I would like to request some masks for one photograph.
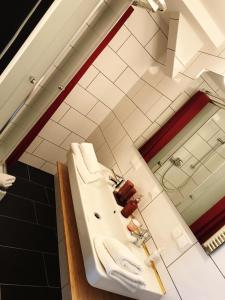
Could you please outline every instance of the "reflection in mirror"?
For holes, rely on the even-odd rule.
[[[142,155],[178,210],[203,246],[208,252],[212,252],[225,241],[225,149],[225,92],[224,77],[212,72],[207,72],[201,76],[207,84],[207,89],[197,93],[148,141],[139,150]]]

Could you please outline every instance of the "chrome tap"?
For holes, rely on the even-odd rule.
[[[138,227],[138,231],[131,232],[131,235],[137,239],[134,242],[135,245],[139,247],[144,243],[148,241],[151,237],[151,235],[148,229],[144,229],[140,227],[139,229]]]
[[[114,183],[113,186],[115,189],[119,187],[122,183],[124,180],[125,179],[121,176],[115,173],[113,169],[111,169],[112,172],[114,177],[110,176],[109,175],[109,180],[113,182]]]

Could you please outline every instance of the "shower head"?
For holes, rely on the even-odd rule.
[[[145,9],[149,10],[153,12],[158,12],[156,11],[163,12],[167,9],[166,5],[165,0],[136,0],[138,1],[133,1],[133,5],[139,7],[141,7]]]

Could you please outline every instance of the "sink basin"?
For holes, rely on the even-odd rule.
[[[112,188],[104,178],[94,183],[85,184],[80,176],[75,164],[74,153],[70,152],[67,159],[68,168],[71,188],[74,208],[83,258],[85,267],[86,277],[90,285],[100,289],[106,290],[118,294],[126,296],[131,298],[143,300],[159,299],[162,295],[162,293],[155,277],[154,271],[149,267],[145,265],[144,260],[146,256],[143,248],[138,248],[129,241],[131,237],[126,227],[127,220],[120,214],[121,207],[117,205],[112,192]],[[146,283],[146,287],[133,293],[129,291],[117,282],[108,277],[97,256],[93,241],[94,237],[100,235],[113,237],[115,238],[129,247],[134,254],[143,264],[143,277]]]

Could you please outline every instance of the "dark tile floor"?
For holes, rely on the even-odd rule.
[[[17,162],[14,166],[8,169],[8,173],[17,177],[16,183],[8,190],[7,195],[0,203],[0,272],[1,300],[61,300],[61,294],[58,255],[57,241],[56,218],[54,192],[54,176],[19,162]]]

